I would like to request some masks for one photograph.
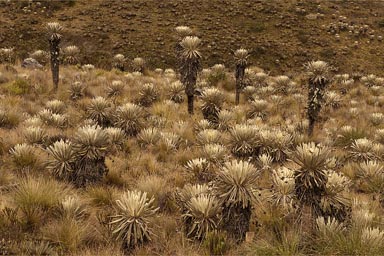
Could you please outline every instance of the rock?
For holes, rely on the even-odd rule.
[[[305,16],[305,17],[310,20],[315,20],[319,17],[317,16],[319,15],[312,13]]]
[[[36,60],[32,58],[27,58],[25,59],[24,59],[21,65],[23,68],[36,69],[41,69],[43,66]]]

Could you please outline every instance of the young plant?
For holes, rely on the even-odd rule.
[[[147,194],[139,191],[128,191],[123,194],[120,197],[116,202],[116,210],[117,214],[111,217],[110,225],[112,226],[114,236],[115,234],[117,240],[123,240],[123,248],[128,251],[146,242],[151,240],[152,231],[149,227],[149,218],[153,216],[158,210],[158,208],[153,207],[154,198],[147,198]]]
[[[124,72],[124,67],[126,60],[125,56],[122,54],[116,54],[113,58],[113,67],[123,72]]]
[[[224,97],[223,93],[219,90],[215,88],[210,88],[205,90],[204,90],[201,96],[201,98],[203,102],[202,107],[201,107],[204,118],[208,120],[212,124],[218,125],[218,116],[224,102]]]
[[[68,64],[69,65],[75,65],[79,62],[79,58],[80,50],[77,46],[73,45],[71,45],[66,47],[65,47],[63,51],[64,59],[64,63]]]

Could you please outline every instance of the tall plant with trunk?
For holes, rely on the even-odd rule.
[[[59,81],[59,58],[60,50],[59,46],[62,38],[61,32],[64,28],[57,22],[51,22],[47,24],[47,28],[49,37],[48,39],[50,46],[50,57],[52,76],[55,91],[57,90]]]
[[[248,59],[249,55],[248,51],[245,49],[241,48],[237,50],[236,50],[234,56],[235,54],[236,66],[235,76],[236,80],[236,105],[238,105],[240,100],[240,92],[243,86],[245,73],[245,70],[248,63]]]
[[[323,61],[313,61],[306,64],[305,66],[307,70],[309,78],[308,84],[309,90],[308,94],[307,111],[307,116],[309,121],[308,134],[310,137],[313,133],[315,124],[318,120],[322,105],[324,104],[324,99],[325,91],[326,87],[330,81],[329,75],[330,69],[329,64]]]
[[[200,60],[201,62],[201,54],[198,48],[201,42],[200,38],[193,36],[186,36],[180,43],[181,48],[180,59],[180,65],[181,81],[185,86],[185,91],[187,96],[188,102],[188,110],[189,114],[193,115],[194,101],[194,94],[196,83],[198,71],[200,70],[201,65]]]

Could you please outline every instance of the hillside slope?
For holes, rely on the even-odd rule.
[[[74,44],[80,47],[82,54],[81,59],[82,63],[91,63],[101,67],[110,67],[110,60],[114,54],[121,53],[130,58],[139,56],[145,58],[151,67],[172,67],[175,63],[173,49],[175,39],[173,29],[178,25],[189,25],[204,42],[202,49],[205,65],[212,65],[216,63],[232,64],[232,51],[241,46],[250,49],[252,56],[252,63],[273,72],[284,72],[301,69],[304,62],[314,59],[325,59],[345,72],[360,71],[366,73],[380,73],[384,68],[384,41],[379,41],[380,36],[384,36],[384,1],[307,1],[291,0],[287,1],[235,0],[170,0],[166,1],[150,0],[141,1],[67,0],[64,4],[53,1],[29,2],[15,1],[0,1],[0,47],[15,47],[20,57],[24,57],[34,50],[48,48],[44,33],[45,22],[58,20],[66,27],[62,46]],[[327,32],[331,23],[337,23],[341,26],[355,24],[355,28],[368,25],[366,34],[352,35],[347,27],[339,33],[339,37]],[[375,39],[371,40],[368,33],[373,34]]]

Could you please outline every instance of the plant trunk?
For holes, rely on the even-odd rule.
[[[235,101],[236,105],[238,105],[240,100],[240,90],[238,86],[236,84],[236,96]]]
[[[319,115],[322,107],[322,105],[324,102],[324,98],[325,88],[328,82],[327,80],[314,81],[310,80],[309,81],[309,90],[308,94],[307,111],[307,115],[309,123],[308,132],[308,136],[312,136],[315,124],[318,120]]]
[[[315,124],[315,120],[311,118],[309,118],[309,123],[308,132],[308,136],[312,136],[313,134]]]
[[[245,66],[243,65],[238,64],[237,66],[236,64],[236,70],[235,74],[236,80],[236,96],[235,101],[236,105],[238,105],[240,101],[240,91],[242,87],[244,77],[245,73]]]
[[[189,95],[187,96],[188,98],[188,113],[191,115],[195,114],[194,113],[194,95]]]
[[[59,47],[60,39],[54,39],[49,41],[50,43],[50,50],[51,62],[52,80],[53,78],[54,91],[57,91],[58,87],[59,79],[59,54],[60,50]]]
[[[251,215],[251,206],[244,208],[239,204],[228,207],[224,206],[223,211],[223,227],[228,233],[228,234],[232,235],[236,242],[240,243],[245,240],[246,234],[249,230],[249,227]]]

